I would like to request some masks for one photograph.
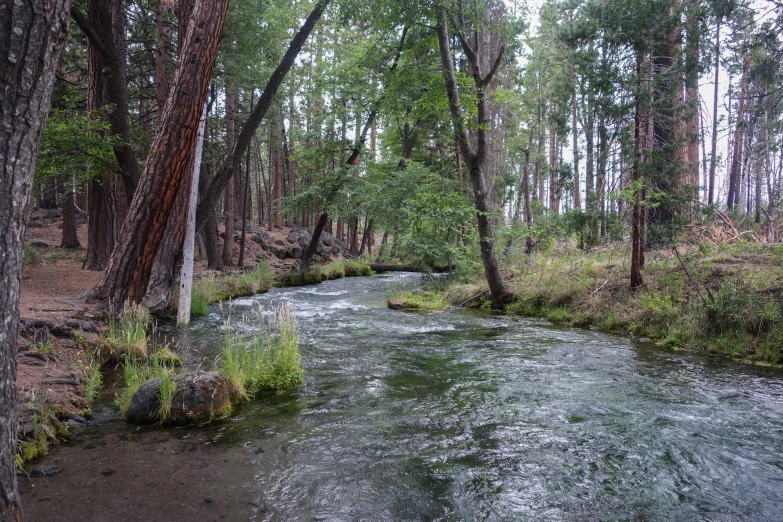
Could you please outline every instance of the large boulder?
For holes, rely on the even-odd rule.
[[[170,412],[164,424],[177,425],[206,422],[224,415],[231,409],[231,386],[226,376],[219,372],[198,370],[175,377],[176,391],[172,401]],[[161,379],[153,378],[143,383],[134,395],[125,414],[125,419],[129,422],[147,424],[159,421]]]
[[[176,392],[172,401],[170,416],[167,423],[175,425],[182,425],[207,422],[212,419],[221,417],[229,412],[231,407],[231,384],[225,375],[217,371],[207,371],[198,370],[175,377]]]
[[[288,256],[291,258],[296,259],[300,259],[302,258],[303,250],[299,245],[293,245],[288,251]]]

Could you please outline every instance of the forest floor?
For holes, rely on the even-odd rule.
[[[26,235],[26,258],[22,276],[20,303],[20,332],[17,383],[20,418],[20,439],[37,442],[35,449],[30,445],[27,460],[45,452],[47,439],[50,443],[67,433],[67,427],[78,427],[90,413],[88,373],[95,362],[90,349],[106,330],[102,313],[78,298],[99,282],[103,272],[82,270],[85,249],[68,250],[60,248],[62,236],[62,222],[57,211],[36,210],[31,217]],[[292,259],[279,259],[249,237],[246,243],[245,266],[252,267],[264,259],[276,276],[289,270],[297,263]],[[290,228],[264,230],[272,242],[285,241]],[[205,260],[196,260],[195,278],[220,274],[207,269]],[[80,243],[86,246],[86,224],[80,224],[77,231]],[[234,244],[234,261],[239,258],[239,244]]]

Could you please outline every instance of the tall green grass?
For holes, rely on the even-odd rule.
[[[172,401],[176,391],[176,384],[174,380],[177,374],[175,366],[167,363],[166,359],[157,357],[141,358],[124,355],[121,362],[125,384],[125,391],[117,398],[116,403],[121,413],[125,415],[130,404],[132,398],[142,384],[152,378],[161,378],[160,397],[160,405],[156,413],[161,422],[165,421],[170,413]]]
[[[248,399],[262,391],[283,391],[297,388],[303,382],[303,371],[298,347],[299,343],[294,312],[286,304],[273,309],[271,314],[264,314],[261,306],[257,311],[252,323],[242,322],[235,327],[227,328],[224,338],[224,345],[218,368],[228,377],[236,396]]]
[[[272,272],[268,264],[264,261],[258,264],[254,270],[235,275],[208,276],[201,278],[194,282],[191,301],[191,315],[203,315],[207,313],[210,304],[237,297],[252,295],[268,291],[274,280]]]
[[[126,303],[119,321],[115,319],[113,314],[109,315],[108,331],[105,335],[105,342],[108,346],[109,357],[119,358],[123,355],[129,355],[135,358],[147,356],[147,330],[151,324],[151,318],[147,309],[137,304]]]

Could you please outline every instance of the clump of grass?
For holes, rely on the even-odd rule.
[[[302,286],[316,284],[322,282],[323,278],[321,267],[314,267],[306,271],[296,270],[291,270],[282,274],[277,278],[276,283],[279,287],[298,286]]]
[[[173,352],[168,344],[155,351],[152,355],[152,358],[158,365],[172,368],[183,365],[183,358],[178,354]]]
[[[374,273],[372,269],[369,264],[364,263],[348,259],[344,261],[344,273],[345,277],[349,277],[370,276]]]
[[[272,310],[272,314],[265,314],[260,306],[257,312],[252,334],[241,333],[245,328],[236,329],[232,327],[227,328],[224,340],[224,345],[218,368],[229,378],[235,396],[247,399],[251,398],[261,391],[283,391],[293,389],[301,385],[303,378],[303,371],[298,347],[299,343],[294,312],[284,304]]]
[[[149,311],[141,305],[127,303],[124,308],[118,324],[111,313],[110,315],[108,329],[105,340],[113,357],[119,357],[124,354],[133,356],[135,358],[145,357],[147,353],[147,329],[151,323]]]
[[[323,280],[332,280],[341,278],[345,277],[345,263],[342,261],[334,261],[322,267],[321,268],[321,274]]]
[[[84,387],[84,395],[91,406],[96,398],[102,384],[101,365],[93,359],[88,366],[83,371],[81,379]]]
[[[271,286],[274,278],[271,270],[266,262],[260,262],[254,270],[235,275],[208,276],[201,278],[194,282],[191,303],[191,314],[196,315],[203,315],[207,313],[209,304],[220,302],[229,299],[267,292]]]
[[[391,308],[409,310],[444,310],[449,307],[449,302],[444,292],[433,290],[413,290],[409,289],[403,285],[390,285],[386,290],[387,305]]]
[[[37,250],[31,246],[25,245],[24,247],[23,264],[24,267],[28,267],[37,266],[41,264],[42,260],[41,256]]]
[[[54,344],[50,339],[45,342],[39,342],[33,345],[32,350],[41,353],[55,355],[57,354],[56,346]]]
[[[15,459],[17,470],[21,471],[25,463],[48,454],[48,442],[57,442],[57,436],[64,437],[68,436],[68,430],[58,419],[57,414],[50,404],[51,399],[45,391],[40,401],[30,405],[34,409],[31,419],[32,428],[26,439],[18,441]]]
[[[125,391],[117,398],[116,403],[121,413],[125,417],[132,398],[143,383],[152,378],[161,378],[160,397],[160,406],[156,412],[160,421],[165,421],[170,413],[172,400],[176,391],[176,384],[174,380],[177,374],[174,367],[164,363],[162,359],[154,357],[146,358],[136,358],[125,354],[122,361],[123,374],[125,383]]]

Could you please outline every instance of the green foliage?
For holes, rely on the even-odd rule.
[[[129,355],[135,358],[146,357],[147,353],[147,329],[151,324],[151,318],[148,310],[141,305],[126,303],[118,325],[113,315],[110,313],[108,328],[104,339],[109,348],[111,357],[118,358],[124,355]]]
[[[116,168],[116,161],[114,156],[113,147],[117,142],[116,138],[106,136],[110,125],[104,120],[101,112],[88,113],[74,109],[53,109],[47,120],[35,174],[36,178],[65,177],[72,181],[72,187],[79,187],[88,179],[104,177]],[[103,110],[111,110],[110,106]]]
[[[173,397],[176,392],[176,385],[174,381],[178,370],[165,358],[160,357],[138,358],[127,354],[122,356],[121,362],[125,385],[123,393],[116,400],[116,404],[124,417],[130,404],[132,397],[143,383],[152,378],[161,378],[160,399],[160,405],[155,414],[161,422],[165,421],[169,416]]]
[[[37,266],[41,264],[42,260],[41,256],[36,249],[28,245],[25,245],[24,248],[23,266],[28,267]]]
[[[92,405],[96,399],[102,383],[101,366],[97,361],[92,360],[88,366],[83,370],[81,379],[84,387],[84,395],[90,405]]]
[[[293,389],[302,384],[303,374],[298,346],[299,342],[294,312],[285,305],[273,309],[271,314],[265,315],[260,305],[251,328],[243,322],[236,326],[228,325],[224,338],[224,346],[218,367],[228,378],[232,385],[235,395],[247,399],[251,398],[261,391],[284,391]]]

